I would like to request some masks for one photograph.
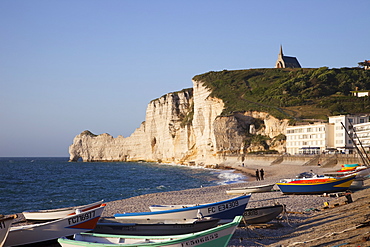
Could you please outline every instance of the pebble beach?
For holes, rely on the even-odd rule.
[[[354,217],[350,211],[346,210],[346,207],[352,207],[360,202],[359,208],[363,208],[360,218],[354,224],[360,224],[361,220],[365,222],[370,217],[370,182],[366,179],[364,189],[353,192],[354,203],[345,204],[345,197],[325,197],[321,195],[283,195],[275,184],[273,192],[259,193],[253,193],[249,202],[247,208],[275,205],[277,203],[286,205],[286,212],[282,214],[279,220],[275,220],[261,226],[254,226],[238,227],[228,246],[232,247],[247,246],[337,246],[342,243],[348,246],[370,246],[370,242],[365,239],[370,236],[370,226],[364,227],[365,231],[360,234],[358,230],[352,232],[357,238],[351,237],[351,241],[357,242],[352,245],[347,238],[335,240],[328,236],[324,238],[319,237],[339,229],[341,225],[343,229],[348,226],[343,222],[352,222]],[[319,175],[327,171],[332,171],[341,167],[326,168],[297,165],[275,165],[263,167],[265,174],[265,180],[256,181],[254,174],[255,169],[260,168],[251,166],[245,167],[235,167],[238,171],[248,175],[248,180],[242,183],[199,188],[161,193],[147,194],[122,200],[108,202],[102,217],[110,217],[117,213],[150,211],[148,206],[158,204],[202,204],[225,200],[236,196],[225,194],[229,188],[260,185],[279,182],[282,178],[294,178],[297,174],[311,170]],[[308,224],[312,224],[312,220],[320,216],[324,217],[312,227],[303,227]],[[324,209],[324,203],[329,204],[329,209]],[[332,228],[331,224],[335,223],[340,224]],[[336,222],[335,217],[339,217],[340,223]],[[333,208],[331,205],[341,205]],[[335,211],[343,209],[341,213]],[[330,218],[327,222],[324,218]],[[347,235],[352,233],[345,231]],[[361,245],[360,241],[364,241]]]
[[[360,190],[356,190],[351,193],[353,203],[346,203],[346,196],[332,197],[320,195],[284,195],[275,184],[273,191],[262,193],[253,193],[248,203],[247,208],[270,206],[277,203],[286,205],[286,210],[276,219],[264,224],[241,226],[237,228],[227,247],[242,247],[249,246],[290,247],[294,246],[305,247],[318,247],[325,246],[337,247],[341,246],[358,247],[370,246],[370,179],[364,181],[364,187]],[[110,217],[117,213],[150,211],[148,206],[158,204],[199,204],[210,203],[228,199],[236,196],[226,194],[226,190],[233,188],[269,184],[278,182],[285,178],[293,178],[300,173],[310,171],[320,175],[328,171],[339,170],[340,166],[329,168],[306,166],[298,165],[278,165],[258,167],[250,166],[246,167],[234,166],[235,172],[243,172],[247,178],[245,182],[226,185],[214,186],[159,193],[147,194],[120,200],[106,202],[106,207],[101,217]],[[265,180],[256,181],[254,170],[264,168]],[[35,245],[45,247],[57,247],[59,243],[48,243]]]

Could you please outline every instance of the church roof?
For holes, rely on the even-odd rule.
[[[285,65],[286,68],[301,68],[301,67],[296,57],[284,56],[283,57],[283,58]]]
[[[301,66],[299,63],[297,58],[296,57],[284,56],[283,53],[282,46],[280,46],[280,52],[278,56],[278,59],[276,63],[275,68],[301,68]]]

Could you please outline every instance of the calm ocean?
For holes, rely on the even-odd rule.
[[[241,182],[247,178],[242,175],[231,171],[195,168],[173,165],[166,165],[154,163],[101,162],[86,163],[82,162],[68,162],[68,158],[8,158],[0,157],[0,214],[7,214],[18,213],[28,210],[58,208],[85,204],[100,200],[111,201],[127,198],[144,194],[179,190]]]

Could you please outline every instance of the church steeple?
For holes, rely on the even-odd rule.
[[[280,46],[280,50],[279,57],[283,57],[283,49],[281,44]]]
[[[301,66],[298,61],[296,57],[284,56],[283,51],[282,45],[280,45],[280,53],[278,54],[278,58],[275,65],[275,68],[301,68]]]

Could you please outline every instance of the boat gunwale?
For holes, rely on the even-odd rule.
[[[299,179],[288,182],[277,182],[276,185],[290,185],[299,186],[318,185],[322,185],[334,183],[338,182],[342,182],[344,180],[349,180],[354,179],[356,175],[355,174],[351,174],[351,175],[344,176],[337,178],[332,178],[332,179],[328,181],[328,180],[322,182],[306,183],[300,183],[298,182],[303,180],[301,179]],[[308,178],[307,181],[315,179],[315,180],[318,178]],[[325,179],[329,179],[327,178],[322,178]]]
[[[145,212],[123,213],[124,214],[114,214],[114,217],[123,217],[134,216],[153,215],[157,215],[162,214],[173,213],[189,211],[211,207],[231,202],[236,201],[247,199],[249,200],[251,196],[251,194],[247,194],[249,195],[244,195],[237,197],[236,197],[222,201],[216,202],[215,203],[203,204],[192,207],[173,209],[160,211],[156,211],[152,212],[153,211]]]
[[[274,182],[273,184],[261,185],[253,186],[245,187],[231,188],[227,190],[238,190],[253,189],[258,189],[272,186],[272,188],[275,184]]]
[[[37,210],[23,211],[22,213],[32,214],[43,213],[49,213],[65,211],[69,210],[73,210],[88,207],[86,208],[100,204],[103,204],[104,200],[101,200],[96,202],[84,205],[74,206],[62,208],[53,209]]]
[[[278,207],[280,207],[284,208],[284,205],[280,204],[275,204],[277,205],[266,206],[251,208],[246,208],[245,211],[250,210],[266,209]]]

